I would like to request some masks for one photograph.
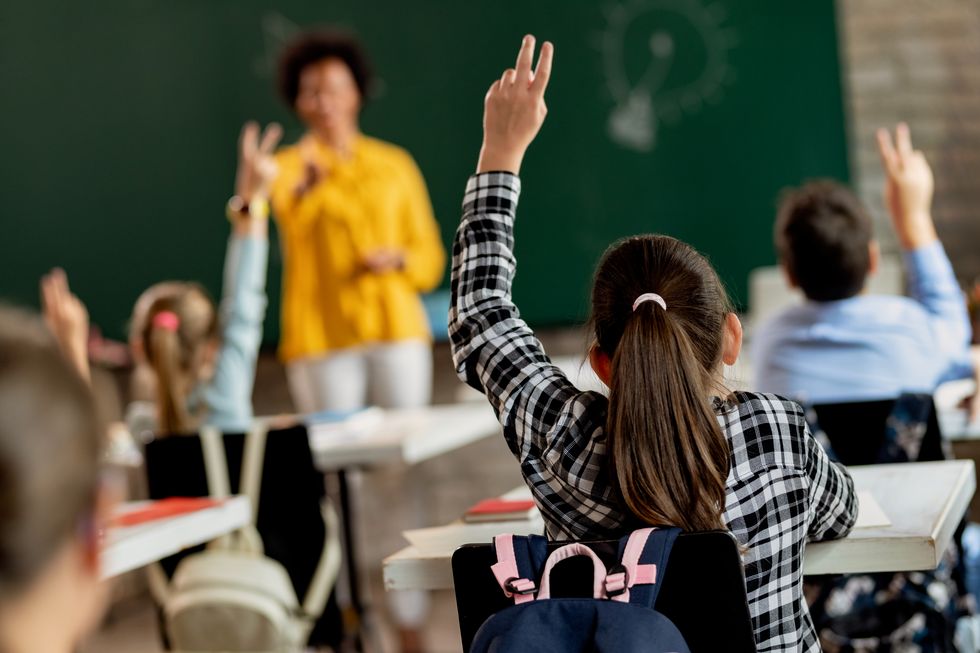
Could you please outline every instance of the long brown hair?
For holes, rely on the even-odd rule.
[[[608,248],[597,269],[592,292],[592,327],[598,348],[612,360],[607,428],[607,444],[618,489],[628,509],[645,524],[676,526],[689,531],[722,529],[730,449],[715,415],[710,397],[722,354],[726,317],[731,307],[717,274],[705,258],[687,244],[667,236],[647,235],[625,239]],[[644,293],[658,293],[666,303],[666,311],[655,301],[645,301],[633,309],[633,302]]]
[[[194,429],[196,420],[188,406],[188,397],[195,384],[200,380],[206,346],[218,338],[218,321],[214,304],[203,288],[196,284],[171,282],[160,291],[138,323],[134,319],[134,329],[137,325],[141,330],[141,342],[147,359],[156,376],[156,402],[158,410],[160,432],[168,434],[182,433]],[[161,319],[161,314],[173,314],[167,319]]]

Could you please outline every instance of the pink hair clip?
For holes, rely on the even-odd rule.
[[[659,294],[653,293],[645,293],[637,297],[632,306],[634,313],[641,304],[648,301],[652,301],[658,304],[666,311],[667,307],[665,300]]]
[[[180,320],[177,314],[172,311],[161,311],[154,315],[152,322],[152,327],[176,332],[179,328],[180,324]]]

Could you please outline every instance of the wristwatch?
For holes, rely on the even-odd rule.
[[[268,218],[269,212],[269,204],[267,199],[263,198],[255,198],[247,203],[240,195],[234,195],[228,201],[226,207],[226,214],[229,220],[236,221],[245,217],[250,217],[260,219]]]

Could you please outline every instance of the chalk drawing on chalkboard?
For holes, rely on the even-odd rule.
[[[736,76],[728,55],[738,41],[734,29],[725,26],[726,13],[721,5],[704,5],[698,0],[620,0],[604,6],[608,26],[600,37],[605,83],[614,104],[607,122],[608,135],[617,145],[639,152],[649,152],[655,148],[659,126],[663,123],[674,123],[721,99],[725,86],[733,83]]]
[[[270,12],[261,17],[261,26],[263,42],[263,52],[254,60],[254,68],[257,75],[261,78],[270,78],[274,76],[277,70],[279,57],[285,45],[296,35],[301,31],[299,25],[277,12]]]

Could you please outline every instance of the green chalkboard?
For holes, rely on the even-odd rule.
[[[509,65],[524,32],[555,41],[557,49],[546,124],[524,164],[524,189],[517,231],[519,270],[515,293],[527,319],[534,324],[568,324],[584,318],[593,263],[609,241],[635,232],[662,231],[690,241],[710,256],[740,301],[750,268],[774,261],[770,238],[775,197],[781,188],[813,176],[849,177],[833,2],[829,0],[513,0],[378,2],[355,0],[101,0],[97,2],[10,0],[0,6],[0,85],[2,89],[0,184],[0,297],[18,303],[35,304],[37,277],[55,264],[68,268],[74,288],[89,304],[93,320],[112,336],[122,335],[133,300],[144,287],[163,278],[196,279],[218,292],[225,234],[223,206],[232,189],[235,140],[244,119],[283,120],[290,141],[302,130],[274,94],[274,60],[284,39],[301,27],[328,23],[357,30],[372,55],[382,83],[363,114],[364,132],[403,145],[416,157],[426,177],[447,246],[452,239],[465,179],[474,167],[480,139],[482,97],[490,81]],[[270,268],[270,308],[266,340],[276,340],[281,261],[275,253]]]

